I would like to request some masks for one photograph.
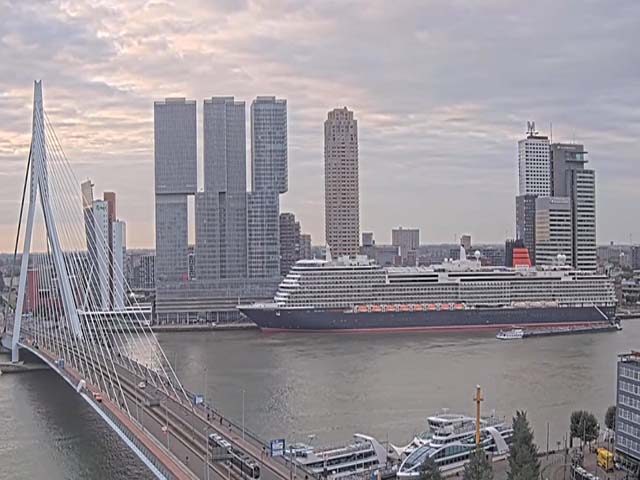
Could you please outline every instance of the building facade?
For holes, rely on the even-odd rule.
[[[296,262],[303,257],[301,255],[301,235],[300,224],[293,213],[283,212],[280,216],[280,269],[281,276],[285,276]]]
[[[188,280],[188,207],[187,196],[196,194],[197,184],[197,145],[196,122],[196,101],[188,101],[183,98],[168,98],[163,101],[154,101],[154,159],[155,181],[156,267],[156,281],[162,284],[180,283]]]
[[[572,265],[572,220],[570,199],[566,197],[537,197],[536,202],[536,215],[535,219],[536,231],[536,265],[552,265],[557,264],[558,256],[562,255],[566,264]]]
[[[526,195],[549,196],[551,195],[549,138],[538,134],[535,130],[535,122],[529,122],[528,127],[527,137],[518,142],[518,159],[519,195]]]
[[[415,253],[417,250],[420,243],[420,233],[419,229],[407,229],[401,227],[392,230],[392,245],[398,247],[400,262],[403,265],[415,266],[416,262],[416,257]],[[409,257],[413,258],[413,262],[408,262]]]
[[[204,190],[196,194],[196,278],[206,280],[230,278],[247,278],[247,216],[245,103],[236,101],[231,97],[214,97],[204,101],[203,109],[204,177]]]
[[[584,270],[595,270],[597,266],[596,225],[596,198],[595,171],[584,168],[587,161],[584,146],[580,144],[554,143],[550,147],[552,194],[553,196],[570,198],[572,213],[572,252],[573,264],[576,268]]]
[[[280,272],[279,219],[279,195],[288,191],[287,168],[287,107],[286,100],[269,97],[258,97],[251,103],[251,167],[252,189],[248,196],[247,208],[248,214],[247,226],[248,232],[248,277],[253,278],[264,279],[272,281],[279,278]]]
[[[615,447],[616,453],[627,467],[637,471],[640,464],[640,353],[636,352],[618,355],[617,374],[615,436]]]
[[[354,117],[353,112],[345,108],[331,110],[324,124],[324,167],[325,189],[325,232],[326,242],[334,257],[357,255],[359,250],[359,173],[358,132],[357,121]]]
[[[536,199],[537,195],[520,195],[516,197],[516,240],[521,240],[528,250],[532,264],[535,265],[536,261]]]

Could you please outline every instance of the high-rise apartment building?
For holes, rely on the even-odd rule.
[[[247,227],[248,274],[250,278],[267,279],[278,279],[280,272],[279,222],[279,195],[286,192],[288,188],[287,171],[287,107],[286,100],[269,97],[258,97],[251,103],[251,167],[252,191],[248,194],[247,210],[248,214]]]
[[[197,146],[196,123],[196,101],[188,101],[183,98],[168,98],[163,101],[154,101],[154,157],[155,179],[156,265],[156,280],[159,284],[166,285],[179,283],[188,280],[188,195],[194,195],[197,187]]]
[[[311,259],[312,255],[311,242],[312,242],[310,234],[300,234],[300,259]]]
[[[571,144],[555,143],[550,146],[551,166],[552,196],[570,197],[572,214],[572,252],[573,264],[576,268],[584,270],[595,270],[597,265],[596,226],[596,210],[595,171],[585,168],[586,160],[586,152],[582,144]]]
[[[236,101],[231,97],[214,97],[204,101],[203,111],[204,171],[204,191],[196,194],[196,275],[198,279],[207,280],[226,278],[247,278],[247,216],[245,103]]]
[[[460,239],[460,245],[464,248],[466,252],[470,252],[472,243],[471,244],[472,240],[471,235],[465,234],[463,234]]]
[[[345,108],[331,110],[324,124],[325,187],[325,229],[326,243],[330,248],[333,257],[357,255],[359,250],[359,178],[358,155],[358,128],[353,112]]]
[[[536,233],[536,265],[555,265],[560,255],[568,265],[572,265],[572,219],[570,198],[564,197],[537,197],[536,202],[536,215],[535,219]]]

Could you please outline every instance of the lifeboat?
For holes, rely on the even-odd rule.
[[[436,305],[434,304],[428,304],[427,309],[428,310],[432,311],[436,310]]]
[[[408,312],[410,309],[408,305],[400,305],[399,308],[399,310],[404,312]]]
[[[396,307],[393,305],[387,305],[386,307],[386,311],[389,312],[394,312],[396,311]]]
[[[464,309],[464,305],[459,303],[457,304],[455,304],[454,307],[455,310],[462,310]]]
[[[440,306],[440,310],[449,310],[449,304],[441,304]]]
[[[421,311],[423,310],[423,306],[420,304],[415,304],[412,306],[412,310],[415,311]]]
[[[368,307],[363,305],[357,307],[357,312],[362,313],[368,312]]]
[[[379,305],[375,305],[371,307],[371,311],[374,312],[380,312],[382,311],[382,307],[378,306]]]

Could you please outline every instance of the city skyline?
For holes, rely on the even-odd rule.
[[[140,12],[128,13],[124,6],[105,10],[99,22],[94,11],[80,2],[71,7],[17,5],[11,19],[0,30],[2,62],[16,70],[12,77],[0,79],[0,185],[0,251],[10,251],[15,237],[15,221],[30,132],[31,80],[42,77],[56,106],[48,115],[65,140],[66,152],[80,178],[90,177],[105,188],[118,191],[120,208],[128,221],[128,244],[134,248],[153,247],[153,101],[176,95],[198,100],[197,117],[201,118],[201,99],[230,94],[244,102],[265,94],[287,99],[289,114],[289,193],[282,195],[281,210],[293,212],[318,245],[324,241],[322,154],[322,123],[328,110],[345,105],[356,113],[359,120],[361,231],[374,231],[382,244],[396,224],[420,227],[424,243],[454,242],[454,235],[469,231],[478,242],[499,242],[514,235],[513,202],[516,192],[515,141],[523,136],[528,120],[535,120],[541,133],[550,135],[549,121],[553,121],[553,139],[587,144],[592,168],[598,171],[598,243],[639,241],[640,227],[632,221],[638,200],[635,189],[639,122],[635,108],[639,94],[630,87],[638,74],[632,42],[607,42],[612,30],[631,40],[639,6],[629,2],[614,8],[580,4],[580,10],[570,3],[526,11],[496,3],[482,9],[462,4],[425,6],[394,12],[374,3],[357,29],[360,38],[329,63],[322,51],[344,43],[347,23],[358,15],[358,8],[347,6],[344,20],[335,18],[321,6],[253,5],[222,11],[213,6],[202,7],[202,20],[177,19],[159,56],[151,59],[149,41],[161,41],[159,25],[142,22],[139,14],[161,23],[170,6],[149,2]],[[386,47],[373,33],[388,17],[409,23]],[[498,24],[510,47],[505,53],[495,39],[471,27],[473,17]],[[286,33],[242,32],[236,21],[254,18],[273,22]],[[203,27],[216,14],[226,18],[218,32],[206,32]],[[560,39],[570,35],[581,40],[580,49],[568,50]],[[520,72],[511,68],[514,52],[528,57]],[[51,29],[26,29],[33,21],[56,25],[62,36]],[[50,58],[60,55],[56,68],[42,67],[42,54]],[[211,50],[208,34],[217,40],[218,58],[212,61]],[[19,45],[37,46],[37,55],[25,56]],[[308,35],[307,53],[291,45]],[[441,21],[462,13],[469,14],[459,24]],[[455,38],[461,27],[467,33],[468,45]],[[178,27],[194,22],[190,38]],[[555,64],[553,77],[537,66]],[[198,130],[198,158],[202,169],[202,141]],[[119,25],[132,27],[139,21],[139,30],[123,31]],[[319,41],[328,30],[336,37]],[[360,54],[372,50],[374,56],[362,59]],[[603,71],[615,83],[602,82]],[[560,22],[565,14],[577,22]],[[310,57],[322,68],[310,68]],[[401,53],[410,47],[413,58]]]

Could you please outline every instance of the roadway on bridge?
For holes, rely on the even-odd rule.
[[[129,431],[140,437],[148,437],[153,440],[152,451],[157,452],[155,456],[169,468],[173,462],[179,464],[179,468],[169,469],[176,478],[191,478],[184,475],[186,468],[196,479],[235,479],[249,478],[231,466],[226,457],[215,457],[216,450],[208,447],[208,434],[217,433],[229,442],[235,450],[246,454],[260,466],[261,478],[265,480],[304,479],[313,476],[282,458],[275,458],[268,455],[266,445],[240,427],[204,405],[195,406],[184,397],[168,394],[150,381],[154,373],[140,365],[141,371],[150,373],[146,379],[120,364],[115,364],[131,417],[126,416],[126,411],[115,405],[120,420]],[[53,364],[56,360],[51,353],[40,347],[36,350],[27,342],[24,346],[35,353],[47,357]],[[80,378],[78,372],[68,366],[62,372],[72,377],[76,384]],[[94,359],[95,364],[106,373],[106,368]],[[105,408],[110,403],[104,400],[98,407]]]

